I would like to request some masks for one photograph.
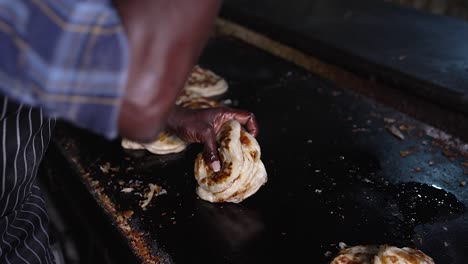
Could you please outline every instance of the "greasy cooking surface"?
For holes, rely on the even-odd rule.
[[[223,17],[236,22],[288,45],[297,48],[323,60],[369,76],[397,84],[399,88],[429,99],[434,102],[467,114],[468,109],[466,98],[468,91],[468,53],[465,44],[468,40],[468,25],[466,21],[430,14],[380,1],[370,0],[297,0],[293,2],[277,0],[224,0]],[[431,1],[424,1],[429,6]]]
[[[435,259],[436,263],[465,263],[468,258],[468,215],[465,208],[468,203],[468,187],[462,186],[468,179],[463,165],[468,166],[463,155],[454,149],[445,147],[447,142],[433,139],[425,134],[427,127],[409,118],[342,90],[330,83],[256,49],[229,39],[219,39],[210,43],[201,61],[201,65],[213,70],[228,81],[230,88],[224,99],[230,99],[236,107],[252,110],[259,120],[261,130],[258,138],[262,151],[262,158],[268,173],[268,182],[254,195],[240,204],[211,204],[197,199],[195,191],[196,182],[193,175],[194,159],[201,149],[198,145],[190,146],[185,152],[161,157],[140,152],[134,153],[122,151],[118,140],[109,143],[91,135],[64,127],[58,127],[55,141],[72,164],[81,166],[80,174],[93,180],[93,186],[108,196],[119,212],[126,212],[132,229],[146,234],[154,254],[159,251],[168,254],[170,259],[178,263],[259,263],[278,262],[293,263],[305,258],[315,263],[327,263],[338,251],[338,243],[343,242],[349,245],[386,243],[398,246],[416,247]],[[144,198],[134,193],[143,193],[141,187],[135,186],[135,181],[141,186],[155,183],[167,190],[167,194],[156,196],[144,212],[138,205]],[[136,190],[130,193],[122,193],[121,188],[134,186]]]

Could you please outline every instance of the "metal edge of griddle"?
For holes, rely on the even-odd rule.
[[[412,117],[446,132],[461,140],[468,141],[468,126],[467,117],[465,113],[441,105],[415,94],[408,93],[398,88],[393,84],[381,79],[374,79],[339,66],[325,61],[315,56],[275,39],[231,20],[221,17],[217,19],[215,30],[216,34],[223,36],[230,36],[295,64],[309,71],[335,83],[341,88],[350,89],[358,93]],[[257,24],[262,25],[261,20]],[[280,28],[277,32],[281,32]]]
[[[130,248],[121,251],[122,247],[127,248],[129,244],[124,242],[126,240],[114,239],[121,237],[121,233],[110,225],[111,220],[104,212],[99,204],[89,190],[84,182],[73,169],[69,167],[69,163],[56,142],[51,141],[48,149],[38,171],[38,177],[42,185],[41,189],[46,193],[49,198],[48,205],[57,208],[60,218],[58,225],[65,225],[66,236],[73,241],[74,247],[73,251],[78,252],[79,256],[77,260],[88,263],[96,261],[102,261],[102,263],[138,263],[138,258]],[[68,246],[62,245],[66,260],[71,253]],[[51,225],[56,225],[54,217],[50,217]]]
[[[96,203],[94,207],[98,207],[102,217],[95,218],[96,221],[102,221],[103,219],[112,226],[111,230],[105,230],[104,235],[110,235],[110,238],[102,238],[107,241],[112,241],[112,238],[117,238],[117,240],[125,241],[129,252],[133,255],[135,263],[155,264],[160,263],[164,264],[171,263],[170,257],[161,249],[155,250],[150,245],[143,232],[133,229],[130,225],[127,217],[116,209],[116,207],[106,194],[102,192],[99,184],[94,183],[87,170],[81,166],[77,158],[70,155],[65,155],[64,142],[59,142],[54,137],[50,147],[52,150],[48,152],[55,152],[55,160],[61,159],[69,165],[69,171],[78,176],[81,187],[85,188],[86,192],[79,193],[87,193]],[[59,129],[67,129],[68,125],[59,122],[57,125]],[[122,263],[127,263],[128,259],[132,259],[125,253],[126,257]],[[117,248],[112,252],[120,252],[119,255],[123,254]],[[81,210],[96,209],[98,208],[87,208]]]

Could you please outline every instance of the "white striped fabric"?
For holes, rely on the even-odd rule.
[[[0,263],[28,263],[32,264],[39,263],[55,263],[49,246],[48,227],[48,219],[44,200],[41,196],[41,190],[36,184],[36,178],[37,170],[46,150],[55,124],[55,120],[44,117],[40,109],[33,109],[16,103],[0,96],[0,230]]]

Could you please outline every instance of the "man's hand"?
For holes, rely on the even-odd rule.
[[[216,135],[223,125],[228,121],[235,120],[246,127],[249,133],[255,136],[258,134],[258,124],[253,114],[249,112],[223,107],[204,109],[188,109],[177,107],[175,109],[168,119],[168,128],[174,131],[180,138],[189,143],[204,143],[204,157],[206,161],[214,171],[219,171],[221,167],[219,159],[216,139]]]
[[[122,136],[136,141],[145,142],[153,140],[164,127],[168,116],[173,109],[174,103],[188,76],[207,41],[220,5],[220,0],[114,0],[114,4],[118,10],[129,41],[130,51],[130,66],[128,80],[119,115],[119,131]]]

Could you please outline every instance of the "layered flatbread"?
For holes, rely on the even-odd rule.
[[[182,107],[192,109],[212,108],[221,106],[222,104],[214,100],[209,99],[207,98],[199,97],[197,98],[192,98],[185,101],[182,101],[179,105]]]
[[[377,256],[375,257],[374,264],[433,264],[435,263],[433,259],[425,254],[421,251],[416,249],[406,247],[400,248],[392,246],[385,245],[381,246],[380,250]]]
[[[217,140],[219,148],[219,154],[222,165],[220,172],[214,172],[205,162],[201,153],[196,157],[194,172],[198,185],[196,192],[201,199],[211,202],[227,202],[238,203],[249,197],[258,191],[260,187],[267,182],[267,175],[265,167],[260,158],[261,154],[259,145],[255,138],[243,129],[237,121],[230,121],[223,126],[217,135]]]
[[[226,81],[218,75],[212,71],[201,67],[196,65],[193,69],[185,85],[184,89],[188,96],[197,97],[211,97],[225,93],[228,89],[228,85]]]
[[[362,245],[358,246],[350,247],[340,251],[330,264],[434,264],[434,260],[419,250],[406,247],[402,248],[386,245],[377,246],[375,245]]]
[[[379,248],[378,246],[360,245],[341,250],[338,255],[330,264],[374,264],[374,256],[378,254]]]
[[[182,140],[176,136],[167,132],[161,132],[156,140],[150,143],[139,143],[131,141],[127,139],[122,139],[121,146],[125,149],[135,150],[144,149],[154,154],[163,155],[173,153],[177,153],[182,151],[186,149],[187,144]]]

